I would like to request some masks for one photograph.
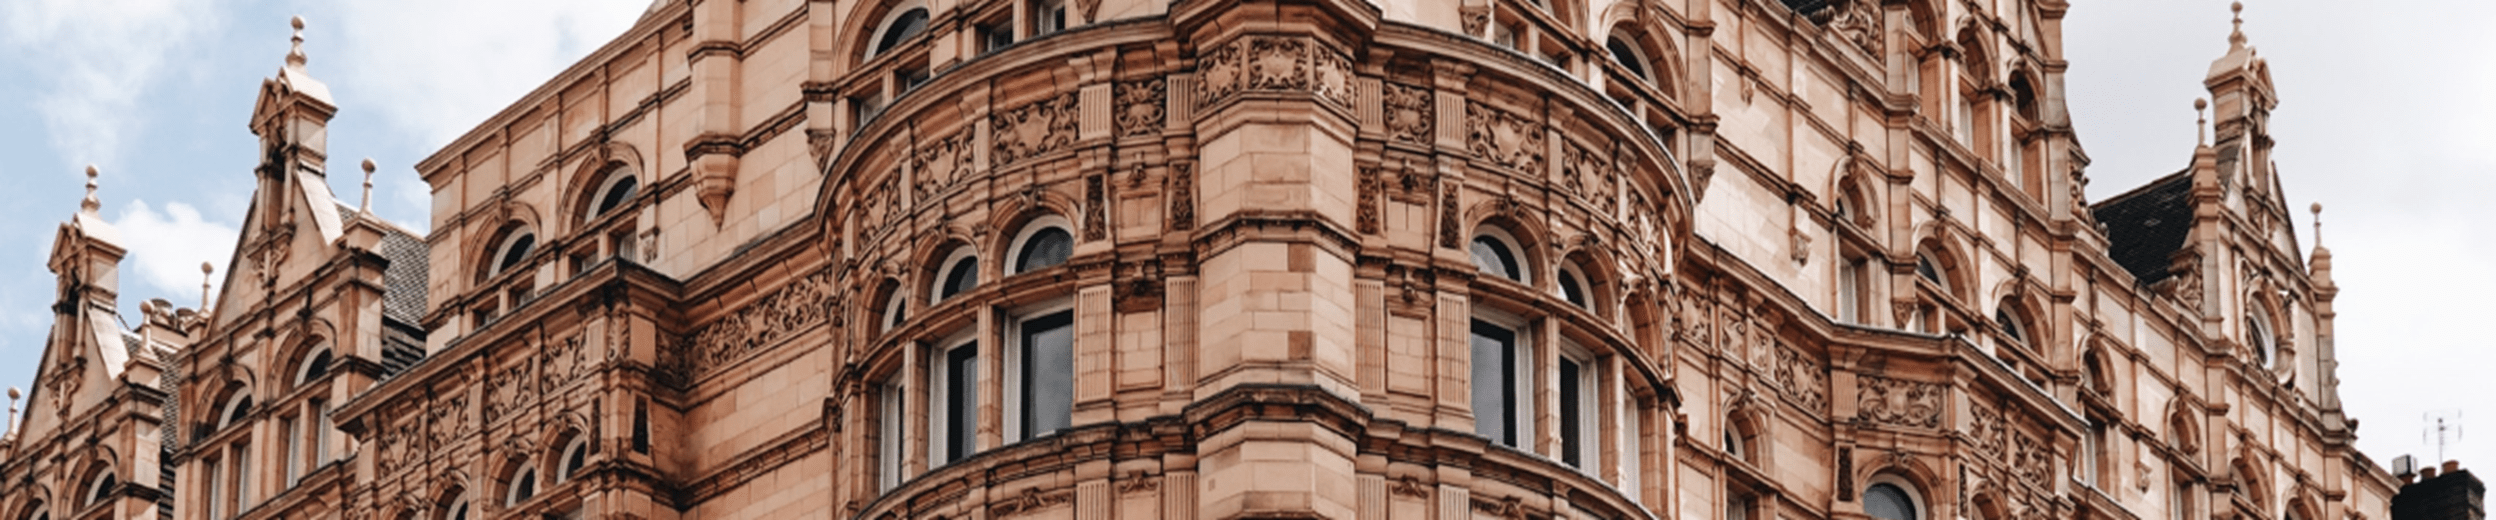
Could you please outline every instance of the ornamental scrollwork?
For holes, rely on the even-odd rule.
[[[1880,376],[1864,375],[1859,378],[1861,388],[1858,411],[1861,418],[1877,423],[1911,427],[1931,428],[1939,426],[1944,390],[1940,384],[1897,379]]]
[[[1390,83],[1384,83],[1382,91],[1382,106],[1389,137],[1391,141],[1426,145],[1431,142],[1435,109],[1431,90],[1421,87]]]
[[[1477,101],[1467,101],[1467,148],[1475,157],[1497,166],[1531,172],[1543,169],[1545,158],[1542,124],[1538,122]]]
[[[1201,62],[1196,94],[1199,106],[1209,106],[1222,101],[1230,95],[1245,91],[1305,92],[1342,107],[1350,107],[1353,101],[1353,74],[1349,57],[1327,46],[1306,38],[1270,36],[1252,36],[1237,39],[1208,51]]]
[[[911,157],[913,171],[917,181],[916,194],[921,200],[928,200],[948,191],[970,177],[974,160],[972,151],[971,134],[968,130],[958,130],[952,133],[921,142]]]
[[[1827,369],[1816,360],[1789,345],[1780,345],[1775,354],[1776,359],[1770,373],[1777,386],[1776,391],[1808,411],[1819,412],[1826,410]]]
[[[1126,137],[1149,135],[1165,126],[1165,112],[1166,82],[1161,78],[1152,78],[1144,80],[1118,83],[1115,88],[1118,134]]]
[[[1079,109],[1075,92],[1066,92],[1027,104],[992,114],[990,127],[993,134],[992,166],[999,167],[1071,147],[1078,131]]]
[[[1971,399],[1969,409],[1971,420],[1969,435],[1975,448],[1988,460],[1999,461],[2004,453],[2004,438],[2006,430],[2003,413],[1993,405],[1982,399]]]
[[[825,321],[836,306],[834,282],[830,270],[819,270],[761,298],[752,304],[699,329],[661,351],[661,368],[679,384],[688,384],[720,368],[787,340],[800,332]]]

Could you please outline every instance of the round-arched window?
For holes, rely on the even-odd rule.
[[[1877,481],[1866,488],[1862,493],[1864,512],[1870,517],[1888,520],[1917,520],[1921,518],[1917,505],[1909,491],[1901,485],[1893,482]]]
[[[523,467],[512,481],[506,502],[506,506],[516,505],[533,497],[537,489],[536,474],[534,468]]]
[[[518,265],[528,257],[535,244],[534,234],[523,229],[519,229],[510,232],[506,238],[498,248],[488,276],[498,275],[502,272]]]
[[[227,401],[219,416],[220,420],[216,429],[220,430],[240,422],[249,415],[252,405],[251,397],[247,394],[237,393]]]
[[[332,351],[325,346],[316,350],[310,355],[306,357],[298,372],[295,383],[299,385],[316,380],[326,375],[334,362]]]
[[[1472,261],[1481,272],[1523,283],[1531,283],[1525,276],[1526,271],[1516,253],[1517,249],[1514,240],[1494,227],[1476,236],[1471,243],[1470,250]]]
[[[464,499],[456,499],[449,506],[445,507],[440,518],[443,520],[467,520],[470,507],[468,501]]]
[[[978,285],[977,258],[969,247],[965,246],[955,250],[942,265],[944,266],[932,292],[931,304],[944,301],[955,295],[970,291]]]
[[[558,469],[554,483],[560,484],[569,481],[578,476],[578,471],[585,466],[587,449],[586,438],[574,438],[563,451],[558,463]]]
[[[1557,273],[1556,285],[1559,293],[1565,301],[1581,308],[1590,308],[1586,291],[1581,277],[1574,266],[1566,266]]]
[[[907,303],[904,291],[900,290],[899,283],[888,282],[888,294],[883,309],[883,315],[882,326],[883,330],[891,330],[907,320]]]
[[[602,216],[619,207],[636,195],[638,190],[638,179],[628,170],[620,168],[610,173],[608,178],[595,193],[596,198],[587,217],[592,220]]]
[[[897,47],[924,32],[929,18],[928,12],[925,8],[913,7],[902,12],[887,21],[868,57],[871,58]]]
[[[1994,319],[2001,326],[2003,337],[2011,341],[2024,344],[2028,341],[2027,337],[2028,331],[2024,330],[2024,325],[2018,320],[2014,314],[2010,313],[2007,305],[1998,306]]]
[[[1064,224],[1064,219],[1051,216],[1041,218],[1028,226],[1020,233],[1009,252],[1014,261],[1012,272],[1016,274],[1044,269],[1064,264],[1071,256],[1074,241]]]
[[[2251,347],[2256,357],[2256,361],[2262,366],[2267,367],[2271,364],[2276,347],[2275,340],[2268,323],[2259,313],[2247,314],[2246,321],[2246,337],[2247,345]]]
[[[117,480],[109,469],[99,469],[96,477],[91,481],[88,492],[88,506],[103,502],[108,499],[118,488]]]
[[[1628,70],[1641,79],[1652,82],[1654,77],[1648,70],[1647,61],[1642,52],[1634,45],[1614,35],[1606,41],[1606,48],[1613,61]]]

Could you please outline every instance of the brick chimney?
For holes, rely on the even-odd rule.
[[[2404,485],[2393,499],[2391,506],[2391,520],[2482,520],[2486,517],[2483,500],[2485,489],[2483,483],[2468,471],[2460,468],[2457,461],[2445,461],[2440,468],[2426,468],[2418,481]]]

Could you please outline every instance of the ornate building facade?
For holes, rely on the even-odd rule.
[[[2394,481],[2358,451],[2336,395],[2328,251],[2296,244],[2266,128],[2276,91],[2241,31],[2209,72],[2215,131],[2182,171],[2092,206],[2063,92],[2062,2],[1893,0],[1075,0],[659,0],[627,32],[417,166],[435,201],[424,237],[335,201],[326,188],[329,97],[299,50],[264,87],[252,124],[267,158],[224,292],[206,312],[152,303],[138,333],[110,326],[117,244],[86,210],[64,227],[54,261],[63,301],[43,376],[0,468],[0,518],[936,518],[2203,519],[2385,519]]]

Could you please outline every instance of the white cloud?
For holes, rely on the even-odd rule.
[[[51,145],[67,162],[112,163],[119,157],[124,135],[139,123],[127,114],[136,113],[141,94],[159,77],[174,52],[217,25],[214,0],[16,0],[0,3],[0,41],[32,70],[39,70],[51,83],[33,102],[51,136]]]
[[[416,137],[427,150],[448,143],[622,32],[646,10],[648,0],[544,0],[524,2],[501,0],[439,0],[424,2],[351,2],[335,6],[339,27],[325,32],[341,39],[333,58],[325,60],[319,43],[308,44],[316,77],[325,65],[342,73],[335,81],[341,104],[379,112],[391,125]]]
[[[130,251],[124,262],[126,272],[135,271],[138,278],[172,301],[186,303],[196,298],[202,280],[199,265],[203,261],[216,265],[219,273],[226,273],[226,261],[231,257],[238,231],[233,226],[205,220],[193,206],[179,202],[166,203],[161,214],[143,201],[132,201],[111,224],[121,232],[123,245]],[[126,302],[143,294],[132,290],[131,277],[124,276],[122,293]],[[171,297],[174,295],[189,295],[190,299]]]

